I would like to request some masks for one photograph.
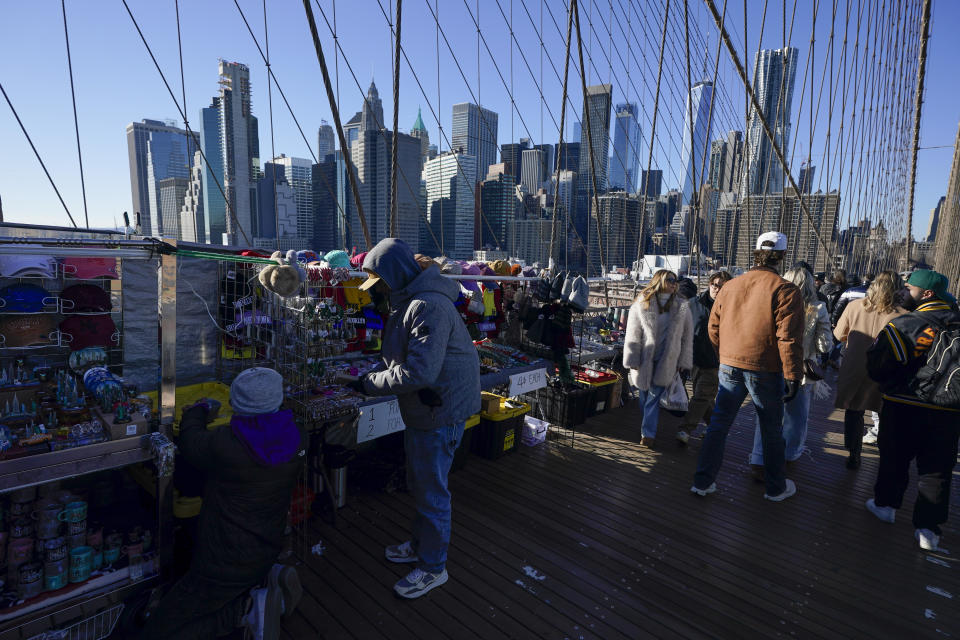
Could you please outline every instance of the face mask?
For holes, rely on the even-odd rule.
[[[370,293],[372,302],[377,312],[384,315],[390,312],[389,296],[379,291],[375,288],[371,288]]]

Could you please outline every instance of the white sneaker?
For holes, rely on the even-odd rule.
[[[934,551],[939,549],[939,545],[940,537],[931,530],[927,529],[915,529],[915,537],[922,549],[927,550]]]
[[[893,523],[895,522],[896,509],[888,506],[885,507],[876,505],[874,498],[870,498],[865,503],[866,508],[879,519],[884,522]]]
[[[797,488],[795,482],[789,479],[785,479],[785,489],[779,494],[771,496],[771,495],[765,493],[764,498],[771,501],[777,502],[785,500],[797,493]]]
[[[700,496],[705,496],[713,493],[717,491],[717,486],[714,481],[711,485],[704,489],[697,488],[694,484],[689,491]]]
[[[683,430],[679,430],[676,434],[676,438],[680,445],[686,445],[689,440],[689,436],[687,432]]]
[[[400,544],[387,546],[385,549],[385,556],[387,560],[396,563],[413,563],[419,560],[418,554],[413,550],[411,541],[406,541]]]
[[[281,609],[283,618],[288,619],[293,613],[302,597],[302,587],[295,567],[278,564],[274,564],[268,576],[269,584],[271,588],[279,589],[282,599],[282,605]]]
[[[410,599],[418,598],[434,588],[438,587],[444,584],[448,581],[448,573],[445,568],[439,573],[432,573],[416,568],[405,577],[396,583],[394,587],[395,593],[399,596]]]
[[[862,443],[866,444],[870,444],[872,445],[877,443],[877,436],[872,433],[873,432],[868,431],[862,438]]]

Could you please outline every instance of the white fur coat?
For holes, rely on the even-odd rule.
[[[629,381],[636,388],[646,391],[652,385],[667,386],[671,383],[679,369],[691,370],[693,366],[693,322],[688,303],[677,298],[674,303],[680,302],[679,307],[674,310],[674,320],[666,327],[665,335],[656,335],[658,309],[655,302],[647,307],[646,303],[639,300],[635,301],[629,311],[624,348],[624,367],[629,370]],[[657,344],[662,341],[666,341],[666,347],[654,371],[653,360]]]

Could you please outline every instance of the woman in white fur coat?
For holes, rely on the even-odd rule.
[[[657,431],[660,398],[679,372],[686,376],[693,367],[693,320],[687,302],[677,295],[677,274],[667,270],[656,271],[650,282],[641,292],[630,308],[624,346],[624,367],[629,370],[629,383],[640,391],[640,400],[643,411],[643,420],[641,428],[641,446],[652,447]]]

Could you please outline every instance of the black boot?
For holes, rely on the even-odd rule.
[[[846,462],[846,466],[848,469],[855,470],[859,468],[861,463],[861,455],[859,451],[851,451]]]

